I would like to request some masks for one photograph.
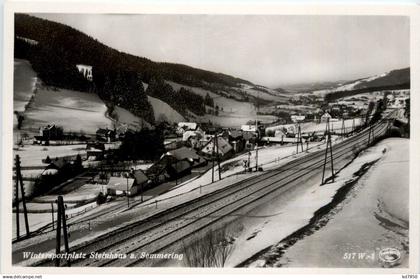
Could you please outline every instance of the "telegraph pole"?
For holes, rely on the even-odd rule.
[[[128,180],[129,176],[127,172],[126,177],[126,182],[127,180],[126,189],[127,203],[128,209],[129,207],[129,192],[128,194],[129,189]]]
[[[345,127],[345,120],[343,116],[342,121],[342,137],[346,136],[345,135],[345,130],[346,132]]]
[[[328,153],[328,148],[330,152],[331,171],[332,173],[332,180],[334,183],[334,178],[335,176],[334,171],[333,156],[332,149],[331,134],[329,128],[329,118],[327,121],[328,125],[327,126],[328,128],[326,132],[327,136],[327,142],[325,152],[324,162],[323,167],[322,180],[321,185],[324,185],[326,181],[324,180],[325,176],[326,167],[327,163]]]
[[[57,201],[57,220],[56,241],[56,255],[59,255],[61,252],[61,228],[63,225],[63,233],[64,239],[65,253],[68,254],[70,253],[68,241],[68,234],[66,220],[67,217],[65,213],[65,208],[63,198],[62,196],[58,196]],[[60,266],[60,258],[56,256],[55,262],[55,266]],[[71,260],[67,259],[67,266],[70,266],[70,261]]]
[[[259,103],[259,94],[258,92],[258,97],[256,101],[257,102],[256,107],[256,114],[255,127],[257,136],[255,148],[256,148],[256,171],[258,171],[258,145],[259,137],[258,120]]]
[[[214,138],[215,140],[215,136],[213,136],[213,140],[212,153],[212,183],[214,183],[214,169],[215,163],[214,161],[215,157],[214,159],[215,147],[215,143]]]
[[[300,153],[299,152],[298,149],[299,151],[299,143],[301,147],[301,152],[303,152],[303,145],[301,129],[300,123],[298,123],[297,130],[296,147],[296,154]]]
[[[17,167],[18,163],[18,154],[16,157],[16,167],[15,165],[16,174],[15,195],[16,193],[15,201],[16,213],[15,211],[16,217],[16,232],[17,236],[16,237],[18,241],[20,237],[20,230],[19,213],[20,215],[19,208],[19,180],[17,174],[18,176],[18,171]]]
[[[20,225],[19,220],[19,216],[20,212],[19,207],[19,187],[21,192],[24,217],[25,222],[26,236],[29,236],[30,233],[28,220],[27,211],[23,181],[23,178],[21,172],[20,159],[19,155],[16,155],[15,163],[16,177],[16,185],[15,183],[16,189],[15,187],[16,193],[16,223],[17,240],[21,239],[20,238],[20,233],[19,229]]]
[[[54,204],[55,203],[51,202],[51,210],[52,224],[52,228],[54,231]]]
[[[218,144],[218,140],[217,131],[215,137],[216,151],[216,155],[218,167],[218,170],[219,180],[221,180],[221,170],[220,165],[219,152],[220,152]]]

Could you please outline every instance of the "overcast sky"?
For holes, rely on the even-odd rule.
[[[249,80],[255,83],[273,87],[294,83],[325,81],[348,80],[367,76],[409,66],[409,21],[408,17],[388,16],[339,16],[225,15],[118,15],[68,14],[36,14],[36,16],[67,24],[118,50],[145,57],[155,61],[180,63],[208,70],[224,73]]]

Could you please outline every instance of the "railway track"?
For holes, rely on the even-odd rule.
[[[179,205],[166,211],[160,212],[148,218],[112,232],[106,235],[99,237],[90,243],[74,247],[71,252],[81,252],[112,253],[116,254],[121,253],[127,254],[140,252],[155,253],[164,249],[198,231],[222,219],[226,216],[267,196],[286,189],[293,181],[321,170],[324,162],[325,149],[308,154],[293,161],[286,165],[258,176],[253,177]],[[333,159],[335,163],[344,164],[346,159],[352,155],[355,144],[361,147],[367,144],[369,129],[366,129],[359,134],[340,143],[334,145]],[[135,266],[145,261],[140,258],[112,259],[104,258],[88,259],[71,262],[71,266]],[[375,137],[384,134],[388,124],[383,121],[372,127]],[[35,265],[53,265],[53,261],[42,261]],[[327,157],[327,167],[330,158]]]

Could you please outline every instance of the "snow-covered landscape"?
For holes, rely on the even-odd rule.
[[[255,270],[266,268],[362,268],[366,270],[394,268],[408,272],[416,252],[409,237],[413,213],[409,208],[410,184],[410,65],[406,49],[408,24],[400,17],[319,16],[241,15],[137,15],[51,14],[14,14],[15,45],[13,77],[13,165],[8,206],[12,205],[11,251],[12,265],[20,267],[120,267],[249,268]],[[383,48],[389,59],[371,50]],[[55,261],[44,255],[67,255]],[[384,26],[393,26],[395,32],[385,32]],[[96,28],[86,28],[86,21]]]

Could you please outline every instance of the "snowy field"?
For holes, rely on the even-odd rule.
[[[335,181],[324,186],[319,186],[319,180],[313,181],[313,185],[287,192],[258,211],[253,211],[253,216],[245,217],[240,221],[244,229],[236,238],[233,251],[228,258],[227,266],[235,266],[260,251],[277,243],[270,251],[253,262],[250,266],[265,266],[267,257],[277,259],[272,266],[306,267],[381,267],[377,261],[352,262],[343,260],[343,252],[365,252],[374,251],[378,248],[399,246],[404,255],[403,243],[408,231],[400,228],[397,233],[393,232],[391,226],[385,227],[394,223],[407,224],[408,214],[406,200],[408,200],[408,164],[406,157],[400,158],[401,154],[408,155],[407,140],[401,139],[390,139],[383,142],[365,151],[346,168],[341,171]],[[308,224],[315,211],[331,202],[336,193],[345,183],[353,178],[355,173],[366,163],[380,159],[356,185],[344,201],[336,206],[324,221],[327,225],[316,229],[312,234],[304,238],[287,250],[285,255],[280,257],[281,248],[285,244],[280,242],[289,235]],[[393,216],[391,222],[382,222],[378,215],[387,218]],[[400,185],[396,188],[395,180],[398,176]],[[361,192],[360,184],[369,186]],[[397,234],[405,231],[405,237]],[[382,154],[385,147],[388,151]],[[379,175],[388,172],[386,176]]]
[[[86,144],[79,144],[75,145],[46,146],[36,145],[25,145],[25,146],[13,151],[13,156],[19,155],[21,159],[21,166],[45,166],[48,165],[41,162],[48,156],[52,159],[59,157],[75,155],[80,154],[81,156],[86,154]]]
[[[174,90],[178,90],[182,87],[189,89],[193,91],[200,96],[205,97],[207,93],[208,95],[213,98],[215,106],[218,106],[224,110],[219,110],[219,116],[211,116],[198,117],[198,121],[206,122],[210,119],[214,123],[224,127],[238,128],[242,125],[247,123],[250,120],[256,120],[256,108],[252,103],[235,101],[236,100],[220,96],[210,91],[201,88],[186,86],[174,82],[168,81],[166,82],[174,88]],[[274,116],[264,115],[258,115],[258,120],[265,122],[272,122],[278,119]]]
[[[24,112],[26,105],[34,94],[35,89],[37,84],[37,76],[30,64],[28,60],[16,59],[14,61],[14,84],[13,107],[14,111]]]
[[[151,128],[150,124],[145,121],[141,118],[137,116],[136,116],[129,111],[125,109],[118,106],[115,106],[114,111],[117,115],[118,119],[117,120],[118,125],[125,124],[135,129],[140,129],[144,127],[146,127]],[[111,127],[108,128],[112,128],[112,125]]]
[[[301,123],[301,129],[302,133],[321,132],[325,131],[326,127],[326,123],[305,122],[307,123]],[[331,121],[330,124],[330,129],[333,130],[337,131],[341,131],[342,127],[342,120],[338,120],[340,121]],[[293,124],[288,124],[286,125],[280,125],[269,127],[265,130],[280,130],[284,128],[287,129],[290,127],[294,127],[297,125]],[[351,130],[353,126],[353,119],[348,119],[344,121],[344,124],[346,131],[351,131]],[[359,126],[363,123],[361,118],[356,118],[355,117],[354,122],[355,127]]]
[[[28,220],[30,231],[34,231],[39,229],[51,223],[52,222],[51,205],[46,203],[45,208],[49,207],[50,212],[46,213],[28,213]],[[83,213],[97,207],[96,201],[79,207],[71,208],[69,203],[66,213],[70,220]],[[19,217],[19,226],[20,234],[22,235],[26,234],[24,219],[24,214],[20,212]],[[15,238],[16,236],[16,216],[17,215],[13,214],[12,223],[12,237]],[[55,211],[54,216],[55,223],[57,219],[57,215]]]
[[[65,203],[82,203],[91,201],[96,199],[96,198],[100,192],[106,192],[106,186],[99,184],[86,184],[82,186],[69,193],[63,194],[63,199]],[[46,195],[41,197],[37,197],[35,200],[39,203],[49,203],[55,201],[58,197],[55,195]]]
[[[370,151],[372,154],[377,153],[386,148],[387,152],[379,162],[371,168],[357,184],[351,194],[351,198],[342,205],[342,209],[331,219],[327,225],[316,233],[298,242],[285,252],[284,258],[287,262],[286,267],[316,266],[333,267],[387,267],[390,266],[378,259],[378,254],[381,249],[388,248],[397,248],[401,254],[401,259],[394,264],[399,267],[408,267],[408,244],[409,210],[408,204],[409,196],[409,140],[394,138],[382,141]],[[375,256],[368,259],[348,259],[344,258],[344,253],[364,253]]]
[[[26,111],[22,129],[33,133],[37,133],[39,128],[53,123],[57,125],[62,126],[65,132],[83,132],[89,134],[94,134],[98,128],[112,128],[112,121],[105,116],[107,109],[102,100],[95,93],[87,93],[62,89],[55,91],[47,87],[39,88],[33,103]]]
[[[159,122],[160,121],[165,120],[171,123],[176,123],[185,121],[184,117],[166,103],[156,98],[149,96],[148,95],[148,100],[151,105],[152,105],[154,113],[155,120]]]

